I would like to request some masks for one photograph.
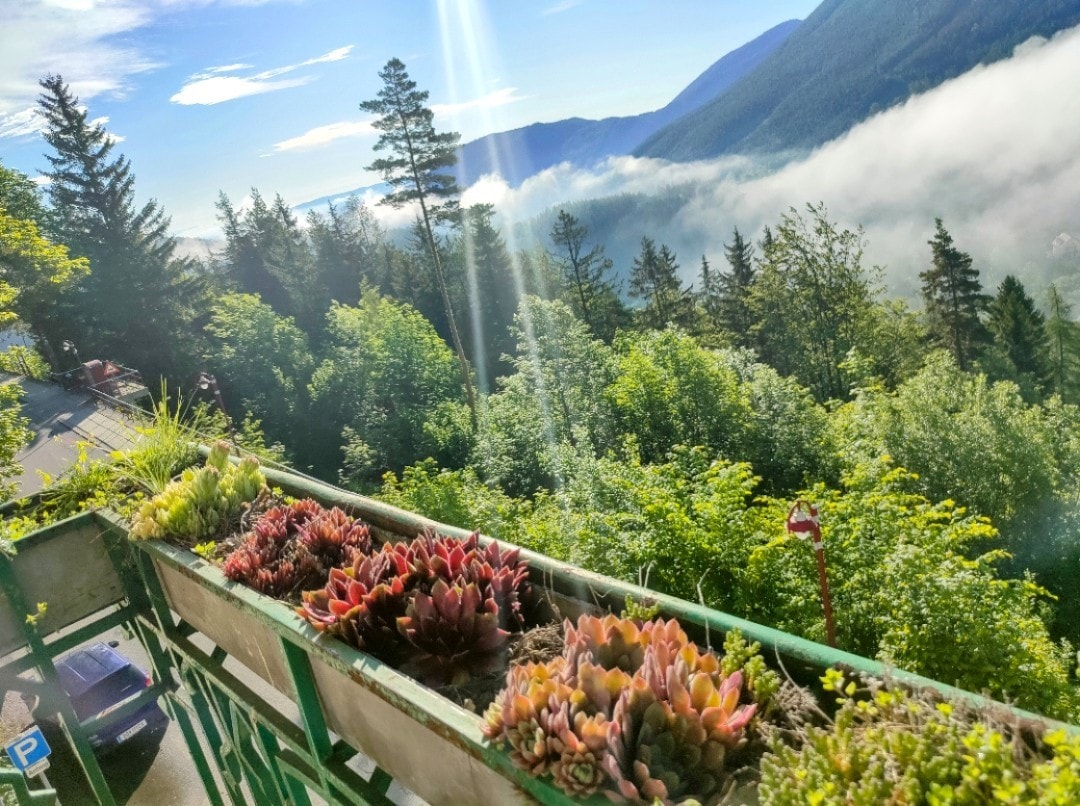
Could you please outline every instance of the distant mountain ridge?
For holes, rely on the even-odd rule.
[[[996,2],[981,0],[825,0],[785,41],[727,91],[656,132],[633,153],[683,162],[734,153],[754,154],[813,148],[837,137],[878,110],[894,105],[977,66],[1009,56],[1015,47],[1035,35],[1047,36],[1080,23],[1079,0],[1031,0]]]
[[[789,20],[774,27],[715,62],[663,108],[637,115],[593,120],[575,118],[549,123],[538,123],[510,131],[491,134],[465,144],[460,148],[457,175],[459,183],[467,187],[485,174],[498,173],[512,186],[518,186],[526,179],[547,168],[566,162],[582,167],[590,167],[610,156],[630,154],[650,136],[676,120],[708,103],[753,71],[799,27],[801,21]]]

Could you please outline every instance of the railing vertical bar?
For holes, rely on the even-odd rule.
[[[11,558],[0,552],[0,585],[17,620],[19,614],[27,614],[28,618],[19,621],[19,627],[35,660],[35,665],[45,684],[57,692],[63,692],[52,656],[29,617],[31,613],[15,574]],[[101,806],[115,806],[116,802],[113,796],[88,739],[69,699],[65,694],[57,697],[54,703],[66,734],[94,794]]]
[[[132,552],[137,572],[142,582],[142,589],[161,635],[165,637],[168,646],[174,625],[173,618],[150,558],[142,552]],[[245,802],[241,791],[232,785],[226,772],[225,762],[221,755],[221,742],[197,684],[190,687],[192,702],[214,759],[222,773],[222,779],[231,802],[237,806],[242,806]],[[194,731],[184,730],[186,719],[180,719],[181,727],[190,752],[196,760],[196,765],[209,800],[216,806],[224,806],[216,781],[209,772],[209,767]],[[183,661],[170,647],[168,653],[172,668],[178,669],[183,678]],[[191,676],[196,677],[192,671],[187,679],[191,683]]]

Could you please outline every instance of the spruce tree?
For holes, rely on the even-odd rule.
[[[989,298],[983,293],[978,270],[973,267],[971,256],[956,248],[951,237],[939,217],[935,222],[935,237],[928,242],[932,250],[932,268],[920,273],[927,329],[933,341],[951,353],[961,369],[970,369],[980,347],[989,340],[989,333],[980,318]]]
[[[713,270],[705,255],[702,255],[699,273],[699,289],[696,296],[707,329],[713,333],[723,330],[720,317],[721,297],[719,277],[718,273]]]
[[[1044,315],[1037,309],[1034,301],[1026,292],[1021,282],[1014,275],[1008,275],[1000,285],[996,296],[989,304],[987,325],[997,345],[1008,357],[1017,371],[1028,376],[1039,385],[1045,380],[1047,372],[1046,361],[1047,342]]]
[[[465,215],[465,257],[476,297],[471,307],[474,313],[470,323],[473,334],[474,354],[482,391],[493,392],[493,379],[505,373],[500,369],[502,356],[513,354],[515,339],[511,331],[518,305],[518,288],[513,273],[512,260],[504,240],[493,223],[494,207],[489,204],[478,204],[468,208]]]
[[[678,275],[679,266],[674,252],[664,243],[657,251],[654,240],[643,236],[641,253],[634,259],[630,279],[630,295],[645,302],[641,314],[642,325],[650,329],[662,329],[670,323],[685,327],[691,323],[693,312],[693,301],[691,289],[683,287]]]
[[[470,371],[455,318],[453,306],[433,228],[439,221],[456,220],[458,209],[458,188],[453,174],[446,171],[456,163],[456,145],[461,137],[455,132],[437,133],[433,125],[433,113],[426,105],[430,93],[416,89],[416,83],[409,78],[404,63],[395,58],[390,60],[379,74],[384,84],[376,99],[359,103],[362,110],[380,116],[372,125],[382,133],[374,147],[374,151],[386,151],[390,155],[376,160],[366,168],[380,172],[392,191],[378,202],[397,208],[416,202],[420,208],[420,218],[433,270],[445,310],[467,400],[474,417],[476,410],[475,394]]]
[[[724,246],[725,256],[732,270],[720,274],[717,281],[719,293],[718,318],[720,325],[731,337],[734,344],[741,347],[751,347],[753,342],[752,331],[756,318],[750,304],[750,294],[756,275],[753,248],[752,244],[744,239],[739,230],[734,228],[732,244]],[[769,235],[770,243],[772,237],[770,231]]]
[[[202,281],[195,277],[190,262],[175,257],[176,242],[168,233],[169,220],[154,200],[137,207],[130,163],[123,155],[113,156],[114,141],[100,125],[88,122],[88,113],[60,76],[49,76],[41,81],[40,109],[45,122],[44,138],[56,153],[45,155],[50,165],[48,194],[53,208],[55,235],[77,256],[89,258],[91,271],[57,306],[56,315],[85,358],[102,357],[132,365],[149,378],[157,374],[189,371],[188,356],[193,356],[191,320],[206,305]]]

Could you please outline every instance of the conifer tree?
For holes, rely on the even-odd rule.
[[[39,106],[45,122],[44,138],[56,153],[45,155],[50,165],[48,194],[53,208],[57,239],[69,246],[73,255],[89,258],[91,271],[57,307],[56,317],[63,320],[70,339],[76,340],[84,357],[99,356],[132,364],[146,375],[187,370],[187,357],[194,354],[188,342],[193,336],[189,323],[205,306],[202,281],[193,275],[190,262],[175,257],[176,242],[168,233],[169,219],[153,199],[139,208],[135,202],[133,174],[127,157],[112,155],[115,142],[100,125],[88,122],[88,113],[59,75],[43,79]]]
[[[492,391],[494,378],[502,374],[500,364],[502,356],[512,354],[516,342],[511,330],[518,305],[518,291],[511,263],[511,256],[502,237],[493,222],[494,208],[491,204],[477,204],[466,210],[465,259],[469,264],[476,297],[472,309],[474,313],[470,323],[473,333],[474,353],[482,390],[486,392]]]
[[[395,58],[390,60],[379,74],[384,84],[376,99],[359,103],[362,110],[380,116],[372,125],[382,133],[374,147],[374,151],[386,151],[390,155],[376,160],[366,169],[380,172],[392,190],[379,203],[398,208],[416,202],[420,208],[420,220],[442,300],[468,403],[475,418],[476,404],[473,383],[455,317],[451,298],[434,232],[434,226],[441,221],[455,220],[458,210],[458,190],[454,176],[446,171],[457,162],[455,147],[460,137],[456,132],[436,133],[433,124],[433,112],[425,105],[430,93],[416,89],[416,83],[409,78],[404,63]]]
[[[1008,357],[1017,371],[1028,376],[1039,385],[1046,378],[1046,354],[1047,344],[1044,315],[1037,309],[1034,301],[1026,292],[1021,282],[1014,275],[1008,275],[1000,285],[996,296],[989,304],[987,325],[997,345]]]
[[[670,324],[689,326],[693,311],[691,289],[683,287],[678,275],[679,266],[674,252],[664,243],[657,251],[654,240],[643,236],[641,253],[634,259],[630,280],[630,295],[645,302],[641,314],[643,327],[660,330]]]
[[[595,335],[610,339],[614,329],[605,322],[604,310],[611,308],[610,300],[617,296],[613,281],[606,278],[612,269],[612,261],[604,255],[604,247],[598,243],[586,252],[584,246],[589,229],[564,210],[559,210],[558,219],[548,236],[558,250],[554,255],[561,267],[568,301],[574,311]]]
[[[1072,308],[1063,298],[1055,285],[1051,284],[1048,291],[1045,331],[1047,342],[1047,381],[1050,391],[1059,395],[1067,402],[1076,402],[1080,397],[1080,326],[1072,318]]]
[[[753,248],[752,244],[745,240],[737,228],[734,228],[732,244],[724,246],[725,255],[731,271],[719,274],[718,281],[719,299],[718,316],[721,327],[729,333],[734,344],[741,347],[752,347],[752,329],[756,319],[750,304],[750,294],[756,275]],[[767,231],[771,243],[771,232]]]
[[[928,242],[932,250],[932,268],[920,273],[927,329],[933,341],[950,352],[962,370],[969,369],[980,347],[989,340],[989,334],[980,318],[989,298],[983,293],[978,270],[972,267],[972,257],[956,248],[951,237],[939,217],[935,222],[935,237]]]
[[[712,268],[705,255],[702,255],[699,273],[699,289],[696,296],[707,328],[714,333],[722,329],[722,325],[720,316],[721,298],[719,275]]]
[[[762,358],[781,373],[794,375],[822,401],[842,398],[849,393],[849,381],[841,367],[852,348],[869,355],[868,345],[873,341],[878,272],[876,267],[869,272],[862,267],[862,232],[840,229],[828,220],[827,209],[821,204],[806,206],[807,217],[794,208],[783,216],[767,249],[749,300],[756,321],[752,329],[760,345]]]

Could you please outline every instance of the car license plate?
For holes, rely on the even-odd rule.
[[[117,742],[121,743],[126,741],[138,733],[147,726],[148,722],[145,718],[118,735]]]

